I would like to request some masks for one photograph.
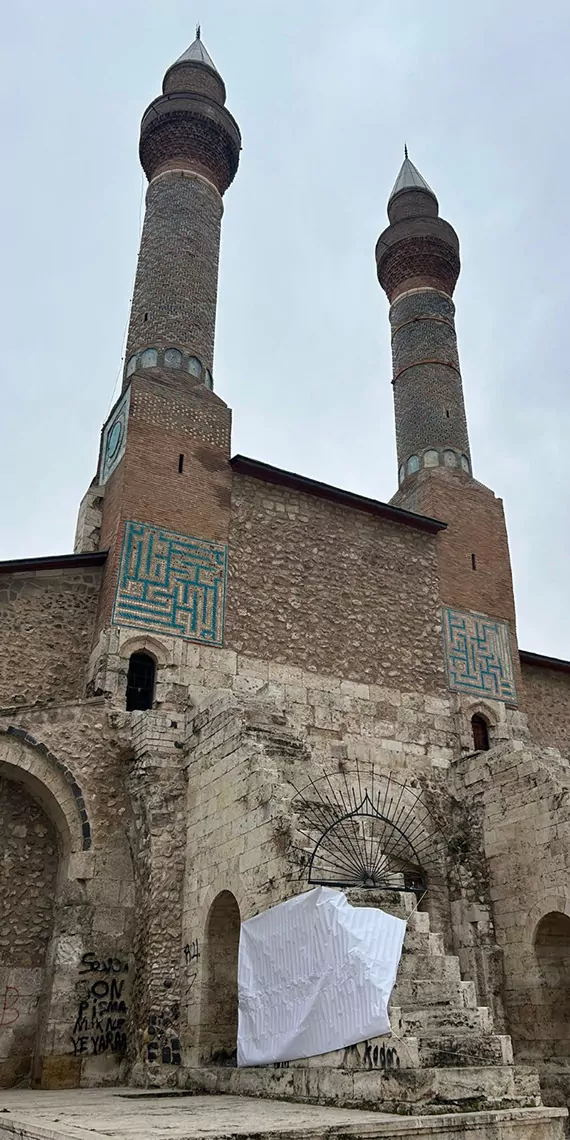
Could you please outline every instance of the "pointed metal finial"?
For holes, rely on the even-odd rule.
[[[200,23],[196,23],[196,39],[199,40],[201,39],[201,27]]]
[[[407,145],[408,144],[404,143],[404,153],[405,159],[408,159],[408,150]]]

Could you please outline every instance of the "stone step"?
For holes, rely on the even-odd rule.
[[[461,982],[459,959],[454,956],[435,955],[420,953],[412,953],[401,958],[397,976],[397,982],[403,979],[421,979],[425,980],[457,983]]]
[[[307,1068],[368,1071],[397,1068],[404,1070],[444,1067],[480,1067],[512,1065],[513,1061],[510,1037],[501,1035],[487,1035],[479,1034],[463,1035],[443,1034],[419,1037],[411,1036],[397,1036],[392,1034],[370,1039],[348,1047],[309,1058],[297,1059],[289,1063],[289,1068]]]
[[[423,1036],[407,1039],[417,1041],[417,1049],[420,1067],[424,1068],[439,1067],[449,1067],[507,1065],[513,1065],[513,1054],[510,1036],[490,1034],[486,1035],[472,1034],[455,1035],[447,1033],[430,1036]]]
[[[512,1106],[527,1098],[518,1096],[512,1065],[491,1065],[489,1066],[433,1067],[406,1070],[398,1069],[384,1070],[382,1082],[382,1100],[386,1111],[401,1111],[404,1106],[411,1107],[420,1104],[427,1106],[441,1106],[448,1105],[458,1109],[483,1109],[487,1107]],[[355,1090],[358,1077],[361,1095],[365,1096],[366,1078],[373,1077],[372,1073],[355,1074]]]
[[[404,978],[398,980],[392,994],[392,1002],[404,1010],[421,1010],[427,1007],[436,1006],[442,1006],[455,1009],[469,1008],[465,1000],[463,984],[460,980],[446,981],[417,978]]]
[[[479,1007],[472,1009],[441,1007],[435,1006],[421,1010],[403,1010],[395,1005],[390,1005],[390,1018],[393,1031],[399,1035],[418,1036],[433,1036],[438,1033],[458,1035],[462,1034],[483,1033],[493,1033],[493,1020],[488,1007]]]
[[[186,1087],[201,1088],[205,1091],[334,1104],[339,1106],[377,1108],[384,1112],[409,1115],[415,1112],[473,1112],[536,1106],[541,1102],[530,1081],[519,1081],[512,1066],[504,1065],[498,1066],[404,1069],[398,1064],[398,1055],[393,1052],[384,1057],[385,1065],[365,1071],[356,1069],[335,1069],[314,1065],[264,1066],[238,1069],[220,1066],[190,1070],[186,1076]],[[535,1140],[543,1136],[537,1132],[528,1134]],[[505,1134],[497,1131],[497,1140]],[[523,1140],[525,1132],[518,1133]]]
[[[408,918],[408,929],[419,932],[430,933],[430,918],[428,912],[422,912],[415,910]]]
[[[444,954],[444,950],[443,939],[441,935],[413,930],[408,927],[403,944],[403,954],[416,953],[416,952],[440,956]]]

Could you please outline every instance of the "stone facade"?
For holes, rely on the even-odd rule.
[[[538,742],[550,747],[559,749],[564,757],[570,758],[570,671],[564,671],[545,665],[533,665],[523,662],[522,673],[525,696],[525,705],[533,738]]]
[[[553,1140],[561,1137],[562,1115],[541,1114],[541,1094],[561,1105],[570,1090],[567,1002],[570,914],[565,888],[570,852],[568,730],[570,719],[566,663],[520,662],[507,534],[501,500],[472,477],[451,299],[459,268],[458,241],[429,188],[407,158],[389,206],[390,225],[378,245],[379,276],[392,301],[398,440],[406,468],[393,504],[378,503],[229,453],[231,413],[211,385],[221,198],[237,164],[237,128],[223,107],[226,90],[198,40],[165,78],[165,92],[143,119],[141,156],[151,179],[130,330],[124,392],[104,426],[98,472],[80,508],[75,555],[0,564],[3,643],[0,718],[0,914],[0,1082],[25,1081],[47,1088],[109,1084],[229,1091],[388,1109],[401,1114],[454,1112],[466,1137],[484,1110],[486,1135],[532,1137],[542,1122]],[[355,903],[394,910],[409,924],[391,1010],[393,1034],[317,1058],[251,1070],[235,1068],[239,922],[327,877]],[[351,871],[339,857],[352,842],[359,856]],[[423,461],[408,471],[409,450]]]
[[[1,706],[16,706],[48,701],[60,701],[84,695],[84,674],[93,639],[99,597],[101,573],[97,565],[75,570],[41,569],[0,576],[0,599],[2,606],[0,666]]]

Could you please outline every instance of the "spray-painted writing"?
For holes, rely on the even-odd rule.
[[[6,985],[4,992],[0,999],[0,1028],[8,1028],[14,1025],[18,1022],[20,1014],[19,1007],[19,999],[20,995],[17,986]]]
[[[199,944],[197,939],[191,942],[186,944],[184,948],[185,963],[187,966],[200,957]]]
[[[83,976],[76,1017],[71,1036],[74,1055],[97,1055],[108,1052],[121,1055],[125,1053],[127,1046],[126,1025],[128,1010],[125,977],[108,976],[128,972],[128,964],[117,958],[97,959],[93,953],[83,955],[79,973]]]

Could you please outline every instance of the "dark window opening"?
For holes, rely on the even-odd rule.
[[[127,680],[126,707],[127,711],[151,709],[153,703],[156,669],[155,660],[146,653],[133,653],[130,659]]]
[[[148,320],[148,312],[145,312],[144,317],[144,322],[147,322]]]
[[[179,453],[178,466],[178,473],[183,473],[184,458],[184,454],[182,452],[180,455]]]
[[[486,720],[480,714],[475,714],[471,719],[474,747],[476,751],[483,750],[489,750],[490,746],[488,727]]]
[[[446,417],[449,418],[450,418],[450,414],[449,410],[446,409]]]
[[[471,556],[471,561],[472,569],[476,571],[476,557],[474,553],[472,553]]]

